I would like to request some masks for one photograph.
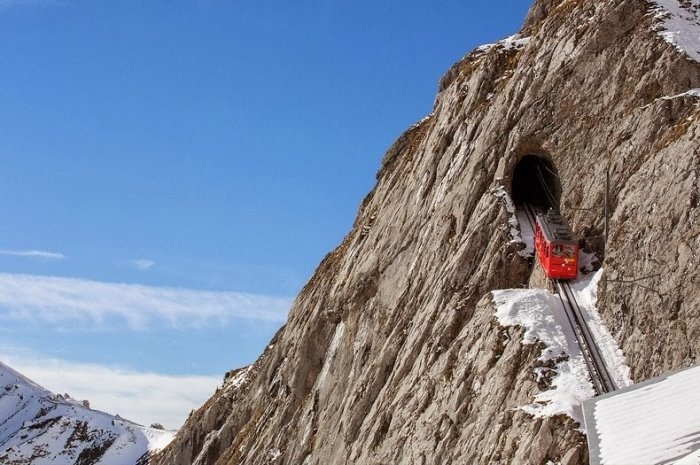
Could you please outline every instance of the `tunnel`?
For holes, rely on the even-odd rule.
[[[546,158],[536,155],[525,155],[517,164],[513,172],[511,186],[511,193],[513,201],[516,205],[531,204],[544,210],[552,208],[558,212],[561,193],[561,185],[559,176],[553,164]]]

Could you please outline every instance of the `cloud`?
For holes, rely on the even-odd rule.
[[[26,251],[18,250],[0,250],[0,255],[6,255],[27,258],[35,258],[47,260],[64,260],[68,258],[68,257],[61,253],[52,252],[35,250],[24,250]]]
[[[261,295],[233,292],[223,292],[100,282],[83,279],[0,273],[0,320],[21,320],[49,324],[58,329],[71,329],[88,330],[127,327],[133,330],[146,330],[155,325],[176,328],[200,328],[224,326],[237,319],[284,323],[291,304],[291,299]]]
[[[147,259],[138,259],[136,260],[131,260],[130,263],[132,265],[139,270],[141,270],[145,271],[151,268],[155,265],[155,261]]]
[[[5,353],[0,353],[0,360],[38,384],[55,393],[67,393],[76,400],[88,399],[92,408],[107,412],[147,426],[156,421],[169,429],[179,428],[186,419],[191,410],[199,407],[211,396],[222,381],[222,377],[189,375],[179,376],[136,371],[103,365],[71,362],[62,360]]]

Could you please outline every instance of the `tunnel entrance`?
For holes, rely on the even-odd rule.
[[[514,170],[511,185],[511,191],[513,202],[517,205],[530,204],[546,211],[550,208],[559,211],[561,192],[561,182],[555,167],[548,159],[535,155],[526,155],[519,161]]]

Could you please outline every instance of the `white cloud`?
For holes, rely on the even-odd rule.
[[[0,353],[0,360],[38,384],[55,393],[67,393],[76,400],[89,399],[92,408],[125,418],[147,426],[157,421],[169,429],[179,428],[186,419],[191,410],[198,408],[211,396],[222,381],[222,377],[206,376],[176,376],[154,373],[140,372],[95,364],[75,363],[61,360],[13,354]]]
[[[99,282],[82,279],[0,273],[0,319],[21,320],[50,324],[61,329],[77,329],[84,330],[114,328],[125,325],[134,330],[145,330],[154,325],[176,328],[201,328],[226,325],[237,319],[256,320],[281,323],[286,321],[291,299],[234,292],[222,292]]]
[[[141,270],[145,271],[151,268],[155,265],[155,261],[147,259],[139,259],[135,260],[130,260],[131,265],[132,265],[139,270]]]
[[[49,260],[63,260],[67,258],[64,254],[60,253],[44,251],[36,250],[0,250],[0,255],[6,255],[27,258],[35,258]]]

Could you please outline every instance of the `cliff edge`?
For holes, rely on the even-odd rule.
[[[454,65],[442,78],[432,113],[405,132],[384,156],[373,191],[362,202],[354,226],[340,246],[327,256],[295,301],[288,321],[253,366],[229,373],[223,387],[192,416],[156,462],[163,465],[304,464],[547,464],[575,465],[588,463],[585,438],[576,422],[565,414],[537,419],[522,410],[544,388],[532,374],[542,347],[524,344],[522,328],[500,326],[494,315],[491,290],[527,286],[532,267],[518,252],[520,245],[511,241],[507,210],[494,190],[501,186],[516,200],[534,189],[527,165],[535,161],[549,170],[548,180],[562,212],[580,239],[603,260],[604,274],[598,285],[598,310],[626,356],[635,381],[696,363],[700,344],[700,296],[696,249],[700,249],[699,169],[700,139],[700,65],[680,40],[671,20],[687,14],[690,23],[698,12],[698,1],[581,0],[538,0],[519,34],[494,44],[477,48]],[[603,212],[606,172],[610,177],[610,227],[605,238]]]

